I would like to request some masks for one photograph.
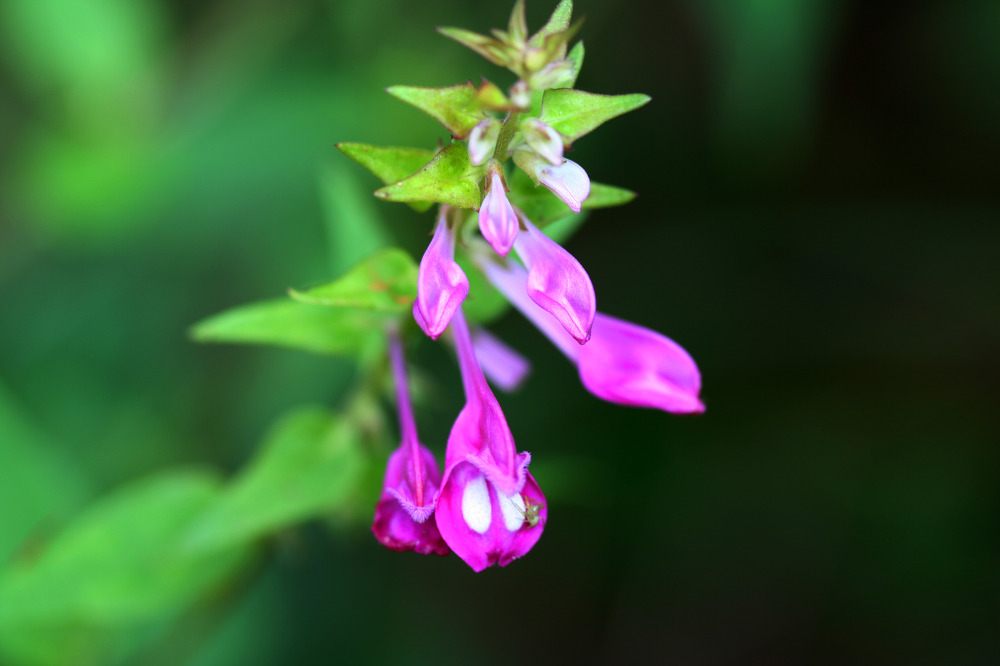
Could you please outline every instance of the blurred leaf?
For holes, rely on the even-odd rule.
[[[568,144],[590,132],[608,120],[640,107],[649,102],[651,97],[643,94],[609,95],[596,94],[568,88],[562,89],[547,90],[544,95],[542,105],[541,120],[547,123],[565,137]]]
[[[195,520],[218,499],[219,483],[214,476],[198,469],[165,473],[136,483],[115,492],[87,510],[34,560],[15,563],[0,573],[0,652],[19,663],[44,664],[106,663],[109,656],[136,642],[150,623],[158,622],[197,600],[239,572],[249,561],[250,551],[245,548],[203,554],[183,551],[180,541]]]
[[[593,209],[616,206],[626,204],[632,201],[637,196],[635,192],[619,187],[597,183],[591,183],[591,191],[589,196],[582,204],[582,208],[587,209]]]
[[[454,142],[435,156],[433,160],[412,176],[377,190],[374,195],[385,200],[402,202],[425,201],[449,204],[457,207],[477,209],[482,201],[482,179],[487,165],[475,166],[470,163],[465,144]]]
[[[481,104],[476,87],[469,81],[463,84],[438,88],[429,88],[397,85],[388,87],[385,92],[418,108],[437,120],[457,139],[464,139],[475,125],[486,117]]]
[[[510,47],[499,40],[472,32],[464,29],[452,27],[438,27],[437,32],[463,45],[477,53],[496,65],[507,67],[516,61],[517,53]]]
[[[4,0],[0,5],[0,32],[15,64],[14,71],[21,73],[27,83],[46,93],[58,90],[61,107],[81,113],[84,123],[122,130],[121,122],[149,111],[151,106],[142,103],[158,85],[156,66],[166,27],[165,17],[160,3],[119,0]]]
[[[47,521],[60,517],[79,504],[88,493],[87,482],[73,466],[71,461],[63,458],[21,417],[13,400],[4,386],[0,384],[0,469],[4,470],[0,490],[0,506],[8,508],[0,512],[0,563],[6,562],[13,552],[36,530]]]
[[[332,282],[303,291],[290,290],[290,295],[295,299],[305,303],[347,308],[355,308],[387,313],[401,313],[410,311],[417,293],[417,265],[407,252],[397,248],[389,248],[378,252],[354,266],[348,273]]]
[[[434,151],[414,148],[382,147],[357,143],[339,143],[336,148],[369,170],[386,184],[393,183],[409,176],[428,163],[434,156]],[[411,207],[421,213],[431,207],[431,202],[410,202]]]
[[[232,484],[212,509],[198,521],[188,537],[188,546],[193,549],[209,549],[258,538],[330,511],[352,493],[365,465],[360,433],[354,425],[319,408],[302,408],[287,415],[278,422],[267,437],[256,459]]]
[[[573,9],[573,5],[572,0],[561,0],[544,26],[529,39],[529,45],[537,47],[542,46],[547,37],[566,31],[569,27]]]
[[[388,236],[375,210],[371,198],[360,194],[362,190],[355,177],[345,165],[335,163],[326,167],[320,174],[320,184],[322,190],[327,233],[330,246],[331,268],[337,275],[370,254],[389,244]]]
[[[323,307],[284,298],[240,306],[203,320],[190,329],[190,336],[198,342],[272,345],[323,354],[360,354],[382,343],[381,337],[385,319],[371,312]]]
[[[574,62],[573,72],[571,80],[568,83],[566,87],[571,88],[575,87],[580,71],[581,71],[585,53],[583,41],[579,41],[569,52],[567,57]]]

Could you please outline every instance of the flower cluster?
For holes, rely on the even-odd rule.
[[[577,366],[583,386],[598,398],[619,404],[655,408],[674,413],[701,413],[700,375],[694,361],[679,345],[652,330],[597,312],[594,285],[584,267],[541,228],[545,221],[628,200],[628,191],[592,183],[583,168],[563,155],[572,142],[603,122],[649,101],[642,95],[605,96],[573,90],[583,57],[582,43],[567,49],[580,24],[570,25],[571,1],[562,0],[545,27],[529,37],[522,0],[517,1],[506,31],[494,30],[492,38],[451,27],[439,31],[516,74],[518,78],[506,95],[490,82],[437,89],[394,87],[388,91],[432,115],[451,131],[454,141],[432,156],[413,149],[386,149],[343,143],[340,148],[381,177],[388,184],[375,195],[417,206],[433,201],[440,204],[433,236],[419,264],[412,313],[419,328],[433,340],[447,331],[455,347],[466,399],[448,438],[442,475],[431,452],[419,443],[407,387],[401,340],[395,331],[390,337],[390,354],[396,385],[402,442],[389,460],[372,530],[381,543],[392,549],[444,554],[454,552],[477,572],[496,563],[503,566],[528,552],[540,537],[549,514],[544,495],[528,469],[532,455],[519,451],[488,379],[503,390],[516,386],[528,369],[522,358],[482,329],[471,330],[462,308],[471,284],[455,255],[460,249],[475,268]],[[546,197],[524,196],[525,184],[545,187]],[[423,163],[415,174],[397,181],[404,165]],[[517,186],[518,171],[503,167],[510,158],[526,179]],[[544,201],[530,216],[530,201]]]

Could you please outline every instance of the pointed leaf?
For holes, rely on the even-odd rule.
[[[542,46],[546,38],[551,35],[567,30],[569,27],[572,14],[573,6],[572,0],[561,0],[545,25],[534,35],[529,39],[529,45],[537,47]]]
[[[499,40],[459,28],[449,27],[438,27],[437,31],[443,35],[474,51],[496,65],[507,67],[514,63],[517,57],[516,51]]]
[[[385,318],[370,312],[317,306],[283,298],[239,306],[203,320],[190,329],[190,336],[197,342],[270,345],[329,355],[357,355],[385,342],[382,340]]]
[[[439,88],[429,88],[397,85],[385,89],[389,94],[418,108],[437,120],[457,139],[464,139],[472,128],[484,118],[485,114],[479,101],[476,88],[470,81],[463,84]]]
[[[337,280],[304,291],[288,290],[294,299],[305,303],[346,308],[354,308],[392,314],[409,312],[416,297],[417,287],[417,265],[407,252],[397,248],[390,248],[380,251],[357,264],[347,273]]]
[[[254,460],[225,490],[222,496],[192,527],[185,544],[194,551],[211,550],[268,536],[299,522],[329,513],[352,494],[366,466],[361,434],[349,421],[335,416],[322,408],[299,408],[283,417],[271,430]]]
[[[408,202],[413,201],[429,201],[447,204],[462,208],[478,209],[483,197],[482,183],[486,165],[477,166],[471,165],[465,145],[460,143],[452,143],[436,155],[433,160],[413,175],[394,184],[386,186],[374,192],[376,196],[388,201]]]
[[[635,192],[619,187],[592,182],[590,194],[586,200],[582,203],[582,208],[587,209],[592,209],[616,206],[625,204],[631,202],[636,196]]]
[[[516,43],[523,43],[527,38],[527,25],[525,11],[525,4],[524,0],[516,0],[514,7],[509,18],[507,34],[512,41]]]
[[[345,143],[336,144],[337,148],[343,153],[369,170],[386,184],[392,183],[411,175],[430,161],[434,155],[434,151],[414,148],[382,147],[358,143]],[[412,202],[410,206],[419,212],[427,210],[432,204],[428,202]]]
[[[579,41],[569,52],[567,57],[574,62],[572,78],[566,87],[569,88],[574,88],[583,64],[585,54],[583,41]]]
[[[545,92],[542,105],[541,119],[558,131],[566,138],[567,145],[588,133],[610,119],[642,106],[650,101],[650,97],[644,94],[602,95],[571,89],[554,89]]]

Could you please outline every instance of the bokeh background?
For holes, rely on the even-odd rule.
[[[536,549],[509,567],[474,574],[459,560],[389,552],[372,539],[365,514],[311,521],[269,540],[242,572],[137,626],[100,615],[113,590],[51,625],[18,630],[16,608],[0,608],[0,660],[4,664],[190,664],[194,666],[355,663],[989,664],[1000,660],[1000,453],[1000,269],[1000,3],[989,0],[669,0],[653,3],[580,1],[587,55],[578,87],[602,93],[647,92],[654,102],[578,142],[571,155],[594,179],[639,191],[635,203],[594,213],[567,246],[591,272],[603,310],[662,331],[687,347],[702,368],[707,413],[692,419],[600,403],[582,388],[571,365],[513,313],[496,322],[495,332],[533,359],[534,375],[520,391],[499,396],[520,448],[533,452],[535,474],[549,496],[550,520]],[[372,207],[396,242],[420,257],[432,217],[364,197],[379,183],[333,148],[338,140],[430,148],[446,134],[436,123],[381,91],[388,84],[447,85],[484,75],[506,88],[512,76],[433,32],[441,24],[482,31],[506,22],[507,4],[400,0],[2,0],[0,12],[0,564],[29,562],[96,500],[164,470],[203,466],[231,476],[245,465],[274,421],[296,405],[340,405],[355,376],[352,361],[264,347],[201,346],[188,339],[187,327],[212,313],[335,277],[337,228],[349,207]],[[449,350],[425,343],[415,353],[423,382],[418,417],[422,440],[440,455],[462,396]],[[555,3],[529,1],[529,26],[539,27]],[[74,585],[102,566],[99,557],[59,584]],[[45,658],[41,643],[68,644],[73,647]]]

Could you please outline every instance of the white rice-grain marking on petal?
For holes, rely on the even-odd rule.
[[[525,515],[526,507],[522,496],[518,493],[508,496],[504,496],[498,492],[498,496],[500,502],[505,524],[508,530],[513,531],[520,529],[525,520]]]
[[[469,528],[480,534],[485,534],[489,527],[492,519],[492,507],[486,479],[482,475],[478,475],[467,483],[463,491],[462,500],[462,516]]]

